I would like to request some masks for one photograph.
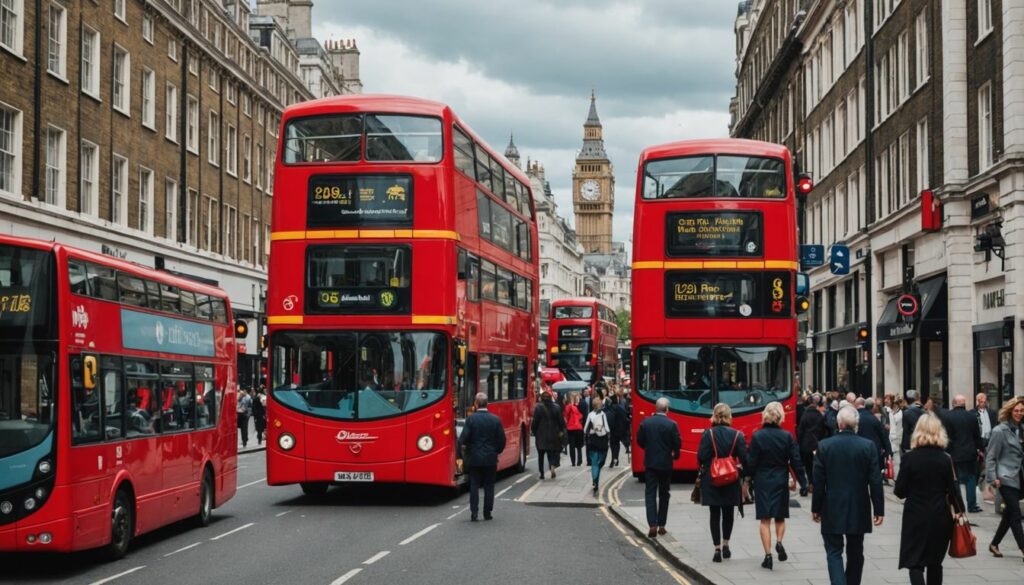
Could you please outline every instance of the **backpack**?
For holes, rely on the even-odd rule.
[[[710,476],[712,485],[716,487],[721,487],[733,484],[739,480],[739,469],[736,460],[733,455],[739,434],[738,430],[734,436],[734,440],[727,457],[719,457],[713,430],[709,430],[715,455],[710,464]]]

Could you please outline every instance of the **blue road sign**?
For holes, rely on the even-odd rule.
[[[838,275],[845,275],[849,273],[850,265],[850,256],[849,249],[846,245],[836,244],[832,244],[830,251],[830,268],[832,273]]]
[[[825,252],[824,245],[816,244],[800,245],[800,262],[803,269],[815,267],[823,265],[825,261]]]

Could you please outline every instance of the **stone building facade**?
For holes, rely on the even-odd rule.
[[[737,91],[730,105],[732,135],[785,143],[796,155],[801,168],[813,174],[816,189],[800,204],[800,243],[849,246],[852,262],[850,275],[832,275],[828,266],[809,268],[813,303],[805,329],[810,360],[804,365],[804,383],[819,389],[850,389],[863,394],[902,393],[913,387],[947,405],[954,394],[988,393],[993,405],[1024,392],[1024,48],[1024,0],[850,0],[835,2],[800,0],[751,0],[740,3],[737,19]],[[903,294],[918,300],[917,315],[903,317],[896,303]],[[869,330],[869,343],[861,343],[855,335],[861,327]]]

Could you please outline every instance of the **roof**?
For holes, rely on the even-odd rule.
[[[601,299],[593,297],[572,297],[570,298],[562,298],[551,301],[551,307],[562,306],[581,306],[602,305],[610,309],[610,305]]]
[[[519,152],[517,148],[514,143],[514,135],[510,134],[510,140],[508,145],[504,153],[506,158],[519,158],[520,156]]]
[[[596,109],[596,93],[592,90],[591,102],[587,120],[583,126],[602,126]]]
[[[751,156],[784,157],[788,151],[785,146],[761,141],[742,139],[701,139],[680,141],[648,147],[641,152],[640,160],[644,161],[650,159],[692,155],[704,153],[731,154]]]

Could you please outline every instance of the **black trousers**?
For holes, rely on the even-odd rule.
[[[1022,528],[1022,518],[1020,504],[1020,490],[1003,484],[999,489],[1005,507],[1002,514],[1001,520],[993,537],[992,544],[998,546],[1009,529],[1012,533],[1019,549],[1024,550],[1024,528]]]
[[[494,499],[494,489],[496,474],[496,466],[470,466],[468,469],[470,484],[470,510],[473,517],[477,516],[479,508],[479,489],[483,486],[484,494],[484,515],[490,515],[493,509]]]
[[[910,567],[910,579],[911,585],[942,585],[943,579],[943,569],[941,564],[929,565],[926,567]]]
[[[672,470],[660,470],[646,469],[645,474],[645,499],[647,520],[650,527],[664,527],[667,521]]]
[[[619,459],[619,455],[621,446],[625,444],[624,438],[612,434],[610,436],[611,464],[617,464]]]
[[[556,468],[560,466],[560,451],[556,450],[542,450],[538,447],[538,465],[540,473],[543,475],[545,470],[544,462],[546,456],[550,468]]]
[[[735,512],[735,506],[710,506],[710,524],[713,543],[716,548],[720,546],[722,540],[729,540],[733,529]]]
[[[808,475],[810,475],[809,471],[813,469],[814,461],[813,463],[814,451],[801,451],[800,453],[802,462],[804,469],[808,471]]]
[[[573,466],[582,465],[586,463],[583,452],[584,438],[584,434],[582,430],[568,430],[568,447],[571,462]]]
[[[249,415],[244,413],[237,413],[237,425],[241,433],[241,439],[244,447],[248,443],[249,419]]]

